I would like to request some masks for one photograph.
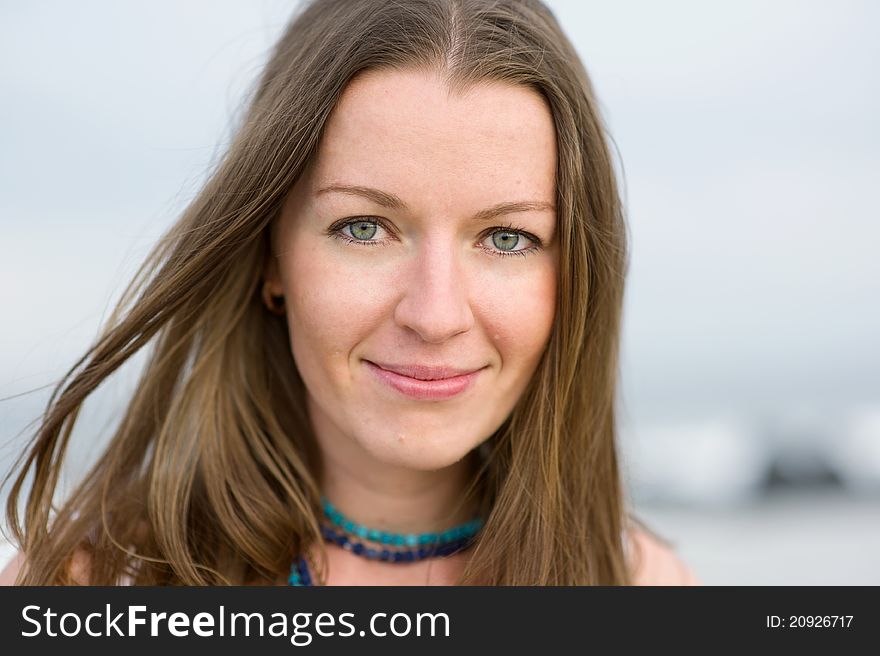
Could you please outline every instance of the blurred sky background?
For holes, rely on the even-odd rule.
[[[880,138],[880,4],[871,2],[592,2],[548,1],[586,64],[623,163],[632,252],[625,311],[621,429],[626,479],[638,514],[671,541],[707,584],[880,584]],[[0,2],[0,398],[0,439],[0,467],[4,474],[24,442],[20,433],[48,399],[48,389],[20,395],[56,381],[87,347],[124,286],[157,239],[185,207],[228,142],[246,94],[293,9],[283,0],[228,1],[70,2]],[[89,403],[74,445],[72,476],[101,448],[96,438],[126,397],[125,371],[120,380]]]

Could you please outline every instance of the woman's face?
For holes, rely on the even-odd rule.
[[[363,451],[383,463],[422,470],[435,470],[455,463],[490,436],[507,418],[532,376],[548,340],[554,319],[558,263],[555,205],[556,142],[554,124],[546,101],[531,89],[499,83],[480,84],[461,97],[450,96],[438,77],[415,71],[370,71],[352,80],[328,121],[317,155],[291,191],[273,231],[273,253],[265,273],[273,293],[284,295],[293,356],[307,389],[309,413],[319,440],[333,440],[351,452]]]

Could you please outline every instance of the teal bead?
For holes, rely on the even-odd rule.
[[[432,532],[419,534],[401,534],[372,529],[354,522],[346,517],[330,503],[326,497],[321,498],[324,515],[331,523],[347,532],[361,538],[387,545],[412,547],[429,545],[437,547],[464,538],[468,538],[476,534],[482,526],[482,518],[476,518],[464,524],[451,528],[439,533]]]

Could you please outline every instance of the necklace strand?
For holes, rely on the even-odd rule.
[[[484,523],[480,517],[438,533],[402,534],[373,529],[351,521],[333,506],[326,497],[322,497],[322,505],[325,519],[333,526],[322,525],[321,529],[324,539],[356,555],[370,560],[394,563],[410,563],[434,557],[450,556],[469,547]],[[287,584],[293,586],[315,586],[305,555],[299,555],[292,564]],[[353,536],[384,545],[380,548],[372,547],[358,540]],[[415,547],[409,550],[394,547]]]
[[[385,545],[415,547],[425,545],[450,543],[476,534],[482,526],[482,520],[478,518],[451,528],[439,533],[432,532],[415,534],[407,534],[388,532],[370,528],[354,522],[347,518],[324,497],[322,497],[322,504],[325,517],[333,524],[347,533],[362,539],[380,543]]]

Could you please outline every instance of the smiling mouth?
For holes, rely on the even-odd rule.
[[[410,378],[425,381],[429,381],[449,379],[468,375],[476,372],[485,367],[460,368],[448,365],[433,366],[416,364],[402,365],[396,365],[383,363],[379,363],[366,360],[369,363],[386,371]]]
[[[418,400],[443,400],[457,396],[472,386],[484,367],[475,370],[459,369],[449,367],[428,367],[411,365],[406,367],[396,366],[397,371],[390,370],[368,360],[364,360],[376,380],[406,396]]]

